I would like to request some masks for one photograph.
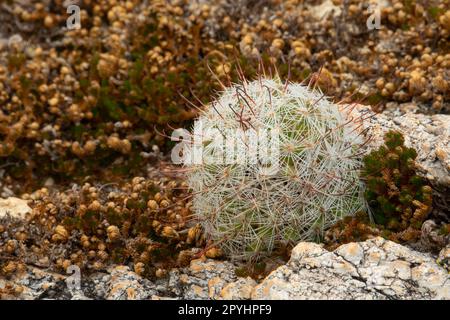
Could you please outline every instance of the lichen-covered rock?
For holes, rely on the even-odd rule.
[[[185,268],[171,270],[168,275],[167,279],[161,279],[156,282],[156,288],[160,294],[152,296],[152,299],[170,299],[174,298],[179,299],[208,299],[241,300],[250,299],[252,290],[257,283],[249,277],[245,278],[238,278],[235,273],[236,265],[226,261],[220,261],[203,258],[192,260],[189,266]]]
[[[304,242],[299,244],[293,249],[290,261],[274,271],[260,284],[253,289],[251,299],[450,299],[450,277],[447,271],[436,263],[433,258],[379,237],[364,242],[344,244],[333,252],[329,252],[317,244]]]

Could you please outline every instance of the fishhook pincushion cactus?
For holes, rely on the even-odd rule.
[[[345,216],[352,215],[363,208],[365,204],[359,176],[361,153],[364,143],[358,120],[352,118],[347,107],[330,102],[318,89],[298,83],[284,82],[277,78],[271,79],[261,78],[252,82],[244,81],[224,89],[220,96],[203,110],[196,123],[201,125],[201,130],[195,130],[196,146],[192,143],[189,154],[200,152],[201,161],[195,161],[189,165],[188,182],[193,191],[193,210],[211,244],[220,247],[230,258],[249,261],[268,255],[276,248],[304,240],[319,240],[326,229]],[[235,137],[234,142],[228,143],[231,137]]]

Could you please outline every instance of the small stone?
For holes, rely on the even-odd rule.
[[[10,197],[6,199],[0,199],[0,218],[4,218],[9,214],[12,218],[24,220],[26,216],[26,215],[32,211],[32,209],[28,206],[27,201],[23,200],[19,198],[11,197]]]

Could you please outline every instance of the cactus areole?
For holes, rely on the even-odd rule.
[[[193,206],[196,217],[200,222],[210,243],[219,247],[232,259],[252,261],[268,255],[275,249],[304,240],[320,240],[325,229],[344,217],[354,214],[365,206],[359,175],[361,164],[361,149],[365,142],[358,128],[359,120],[349,116],[349,107],[332,103],[317,89],[310,85],[287,82],[277,79],[260,78],[251,82],[244,80],[225,89],[216,100],[209,104],[196,121],[188,147],[184,152],[189,184],[193,191]]]

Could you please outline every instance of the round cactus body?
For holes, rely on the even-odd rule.
[[[364,203],[359,176],[361,161],[360,153],[363,142],[356,123],[340,106],[332,103],[319,91],[302,84],[283,82],[279,79],[261,79],[250,82],[244,82],[225,89],[218,98],[207,107],[197,120],[192,136],[195,142],[191,144],[188,153],[191,157],[188,173],[188,182],[193,191],[193,209],[211,244],[218,246],[231,258],[242,260],[256,259],[269,254],[275,249],[304,240],[319,240],[326,229],[345,216],[352,215],[363,208]]]

